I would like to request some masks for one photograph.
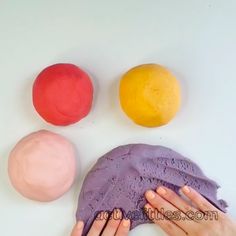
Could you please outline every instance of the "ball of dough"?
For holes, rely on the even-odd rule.
[[[67,139],[57,134],[45,130],[41,130],[25,137],[19,141],[11,152],[9,158],[8,167],[8,171],[11,182],[17,191],[27,198],[34,200],[45,202],[55,200],[67,192],[73,183],[76,175],[76,164],[74,147]]]
[[[77,122],[87,115],[91,109],[93,97],[93,86],[91,81],[88,75],[82,70],[78,67],[72,64],[55,64],[44,69],[37,77],[34,83],[33,88],[33,104],[36,110],[43,119],[50,123],[55,125],[64,126],[72,124]]]
[[[86,236],[97,214],[102,211],[110,212],[117,208],[122,210],[123,215],[131,219],[131,229],[143,223],[154,223],[146,217],[143,208],[147,202],[144,193],[148,190],[155,190],[160,186],[165,186],[179,194],[179,189],[186,184],[194,189],[207,199],[220,210],[225,212],[228,204],[223,200],[217,198],[217,190],[219,186],[216,182],[206,177],[198,165],[180,154],[166,147],[143,144],[130,144],[128,145],[120,146],[112,150],[101,157],[91,169],[86,176],[80,192],[76,216],[77,220],[81,220],[85,223],[82,236]]]
[[[174,117],[180,106],[181,99],[180,86],[178,82],[174,76],[165,68],[159,65],[155,64],[145,64],[133,68],[126,73],[122,78],[120,82],[120,102],[123,109],[126,114],[136,123],[143,126],[148,127],[153,127],[160,126],[166,124]]]

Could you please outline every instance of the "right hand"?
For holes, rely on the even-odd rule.
[[[185,186],[181,189],[183,193],[196,207],[196,208],[190,205],[184,200],[178,196],[175,192],[163,186],[154,191],[150,190],[146,192],[146,197],[149,203],[145,207],[147,211],[148,216],[158,225],[170,236],[184,236],[188,235],[193,236],[236,236],[236,224],[224,213],[219,210],[204,198],[203,196],[193,189],[187,186]],[[152,213],[156,211],[163,215],[162,213],[164,209],[164,213],[170,212],[173,213],[178,213],[179,218],[177,219],[174,217],[171,218],[167,216],[160,218],[153,218]],[[198,218],[200,212],[200,215],[205,216],[201,219]],[[191,218],[189,218],[189,214],[191,211]],[[209,217],[212,213],[214,217]]]

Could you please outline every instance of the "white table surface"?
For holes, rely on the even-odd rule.
[[[218,181],[222,187],[219,192],[219,197],[227,200],[229,204],[229,214],[236,219],[236,142],[236,106],[236,0],[110,0],[76,0],[68,1],[43,0],[39,1],[21,0],[0,1],[0,177],[0,235],[5,236],[68,236],[73,224],[81,182],[88,170],[102,154],[119,145],[136,142],[165,145],[174,149],[197,162],[208,176]],[[41,203],[28,200],[19,195],[10,185],[7,172],[7,163],[9,152],[18,140],[29,133],[41,129],[46,129],[57,132],[68,138],[77,146],[80,169],[78,177],[72,189],[59,200],[49,203]],[[182,107],[176,118],[167,126],[151,129],[140,127],[132,123],[121,111],[118,101],[118,84],[120,76],[127,70],[136,65],[151,62],[159,63],[168,67],[181,82],[183,93]],[[34,78],[44,67],[59,62],[69,62],[79,65],[92,76],[96,92],[92,111],[86,119],[74,125],[66,127],[55,127],[45,123],[34,111],[31,100],[31,89]],[[137,236],[145,234],[150,236],[165,235],[157,227],[143,224],[129,234]]]

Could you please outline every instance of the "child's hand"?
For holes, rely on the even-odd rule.
[[[154,221],[154,223],[160,226],[168,235],[173,236],[181,236],[185,235],[198,236],[220,236],[224,235],[231,236],[236,236],[236,225],[227,215],[220,211],[210,203],[203,197],[193,189],[186,186],[181,189],[184,194],[196,207],[191,206],[174,192],[166,187],[159,187],[156,192],[152,191],[146,191],[146,197],[149,203],[145,206],[146,212],[150,219]]]
[[[119,210],[115,210],[112,214],[110,218],[109,217],[107,212],[103,212],[99,214],[99,215],[95,220],[90,230],[87,235],[88,236],[101,236],[99,235],[106,236],[127,236],[130,228],[130,221],[127,219],[122,219],[122,212]],[[75,226],[72,232],[71,236],[81,236],[83,231],[84,223],[80,220]]]

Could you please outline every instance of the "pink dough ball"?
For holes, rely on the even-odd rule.
[[[41,130],[30,134],[19,141],[10,153],[8,165],[8,172],[12,184],[17,191],[27,198],[39,201],[46,202],[54,200],[60,197],[69,190],[73,183],[76,175],[76,166],[75,151],[73,145],[65,138],[57,134],[45,130]]]

